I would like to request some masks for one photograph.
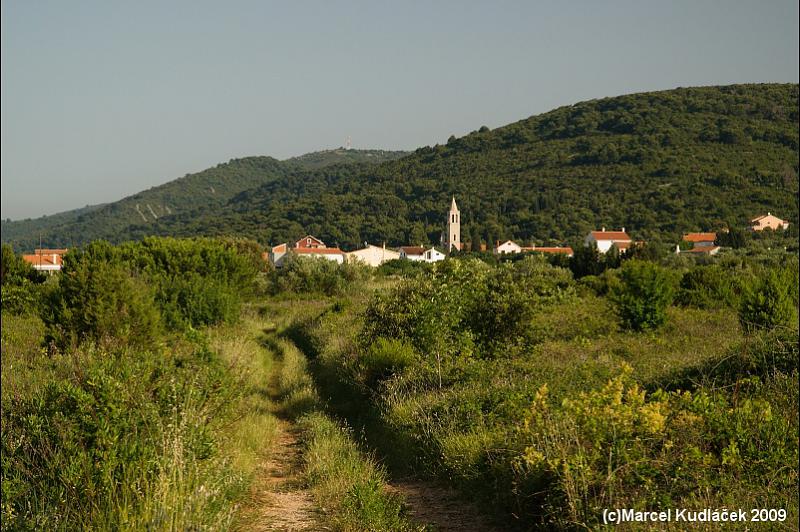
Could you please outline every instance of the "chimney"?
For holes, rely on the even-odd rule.
[[[623,227],[621,228],[621,232],[625,233],[623,232],[625,232],[625,227]]]
[[[606,230],[607,229],[603,226],[601,229],[601,232],[605,232]]]

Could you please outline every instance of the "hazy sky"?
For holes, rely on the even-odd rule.
[[[582,100],[627,93],[697,85],[798,81],[798,0],[712,1],[708,0],[467,2],[143,1],[24,1],[2,1],[2,218],[31,217],[109,201],[239,156],[266,155],[283,158],[342,145],[349,134],[355,148],[409,149],[442,142],[485,125],[494,127]]]

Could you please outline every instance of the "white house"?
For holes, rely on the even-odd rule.
[[[591,231],[586,237],[584,241],[584,246],[590,246],[595,245],[600,253],[606,253],[614,244],[621,253],[624,253],[631,246],[632,241],[625,231],[624,227],[619,231],[606,231],[604,226],[600,231]]]
[[[383,263],[392,260],[399,259],[401,255],[399,252],[386,248],[385,244],[381,247],[372,245],[368,245],[364,248],[357,250],[345,253],[347,262],[361,262],[374,267],[380,266]]]
[[[446,255],[433,247],[424,251],[422,260],[426,262],[431,263],[441,261],[445,259]]]
[[[424,258],[425,248],[421,246],[401,246],[399,254],[401,259],[405,259],[413,261],[422,261]]]
[[[341,264],[345,262],[345,253],[337,248],[326,248],[295,248],[291,249],[291,253],[297,256],[302,256],[314,258],[322,258]]]
[[[495,246],[494,251],[495,254],[506,254],[519,253],[522,251],[522,247],[510,239],[504,242]]]

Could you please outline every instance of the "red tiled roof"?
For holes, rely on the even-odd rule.
[[[683,241],[695,243],[702,242],[714,242],[717,236],[716,233],[688,233],[683,235]]]
[[[422,255],[426,251],[426,247],[410,246],[403,246],[399,248],[407,255]]]
[[[570,247],[535,247],[533,248],[523,248],[524,250],[529,251],[547,253],[558,253],[573,254],[573,249]]]
[[[622,231],[592,231],[591,234],[597,241],[604,240],[615,240],[630,241],[631,239],[626,232]]]
[[[35,266],[62,266],[62,259],[61,255],[49,253],[51,254],[34,254],[22,255],[23,260]]]
[[[345,253],[338,248],[294,248],[292,251],[297,254],[343,254]]]
[[[295,248],[301,248],[312,247],[323,248],[327,247],[324,242],[317,238],[311,235],[307,235],[302,238],[296,241],[294,245]],[[311,246],[308,246],[308,240],[313,241]]]
[[[51,254],[62,255],[67,253],[68,249],[64,248],[65,249],[46,249],[48,248],[41,249],[37,248],[36,250],[35,248],[34,254]]]

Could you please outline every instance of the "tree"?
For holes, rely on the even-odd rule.
[[[739,229],[732,228],[725,232],[719,232],[715,243],[720,246],[728,247],[736,249],[745,247],[747,241],[745,232]]]
[[[424,225],[418,221],[413,223],[409,232],[408,239],[410,245],[426,245],[429,243],[429,239],[424,227]]]
[[[666,319],[666,309],[671,303],[675,294],[676,277],[671,271],[652,263],[638,260],[627,260],[620,271],[621,284],[612,292],[612,299],[617,306],[618,313],[623,323],[627,328],[640,331],[659,327]]]
[[[570,267],[576,279],[589,275],[599,275],[605,268],[604,262],[595,244],[591,246],[577,245],[573,247],[574,251],[573,256],[570,260]]]
[[[764,279],[759,281],[745,293],[739,313],[740,322],[744,329],[751,332],[760,329],[773,329],[779,326],[787,324],[794,316],[796,302],[792,300],[792,282],[796,280],[796,274],[788,269],[771,269]]]
[[[471,251],[477,252],[481,250],[480,246],[481,242],[480,231],[477,225],[473,224],[471,230],[470,238],[471,246]]]

